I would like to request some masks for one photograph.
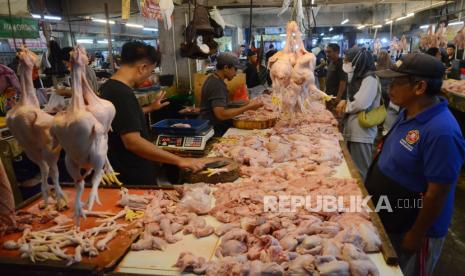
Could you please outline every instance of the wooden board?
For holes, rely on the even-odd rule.
[[[236,119],[233,119],[233,125],[235,128],[242,129],[250,130],[257,129],[265,129],[272,128],[276,123],[278,119],[277,118],[274,118],[263,121],[249,120]]]
[[[369,214],[372,222],[378,230],[382,243],[381,250],[383,254],[385,262],[389,265],[398,265],[398,257],[385,230],[380,218],[376,212],[370,212]],[[352,177],[358,181],[356,181],[361,191],[363,196],[368,196],[368,193],[362,180],[358,170],[351,156],[345,143],[341,141],[340,144],[343,151],[343,154],[346,161]],[[367,206],[373,210],[375,209],[371,198]]]
[[[227,168],[229,172],[221,172],[217,174],[210,176],[204,173],[205,171],[195,173],[185,172],[181,171],[181,176],[182,182],[189,183],[201,183],[199,182],[215,184],[220,183],[233,182],[239,178],[239,166],[234,160],[222,157],[210,157],[204,159],[209,163],[217,161],[225,161],[229,163],[225,168]]]
[[[139,232],[132,235],[117,235],[117,237],[108,243],[108,249],[99,253],[97,257],[90,258],[84,255],[81,263],[72,265],[67,267],[65,261],[48,261],[34,264],[28,259],[21,259],[18,251],[5,250],[0,247],[0,271],[10,270],[13,271],[27,270],[42,271],[47,274],[53,271],[62,271],[66,268],[67,271],[77,271],[78,274],[84,270],[88,273],[92,272],[94,273],[112,270],[119,262],[129,249],[131,244],[137,239]],[[100,189],[99,191],[99,195],[102,205],[95,204],[93,211],[103,211],[116,213],[123,209],[115,205],[119,198],[119,189]],[[89,217],[86,219],[81,218],[81,229],[84,230],[98,225],[96,222],[97,218],[93,217]],[[68,206],[73,206],[75,192],[75,188],[63,188],[68,198]],[[38,199],[21,209],[33,212],[38,212],[38,203],[42,200]],[[21,235],[21,233],[14,233],[0,238],[0,244],[7,240],[17,240]],[[56,224],[52,221],[46,224],[34,224],[32,229],[37,230],[45,229]],[[91,189],[86,187],[81,200],[85,202]],[[118,233],[125,233],[135,227],[131,224]],[[73,208],[70,208],[63,213],[71,218],[73,213]],[[131,193],[137,193],[142,194],[145,190],[131,190]],[[125,223],[123,219],[119,219],[118,223]],[[68,253],[72,253],[73,249],[69,249]]]

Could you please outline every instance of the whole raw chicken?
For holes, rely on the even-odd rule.
[[[457,48],[458,49],[464,49],[465,47],[465,23],[461,30],[458,31],[456,36],[455,36],[453,41]]]
[[[444,23],[440,23],[435,35],[435,37],[437,41],[437,46],[434,47],[444,48],[446,47],[448,42],[446,32],[446,27]]]
[[[408,44],[407,39],[405,35],[402,35],[402,36],[398,44],[399,50],[401,53],[408,52]]]
[[[399,42],[398,38],[394,36],[391,41],[390,48],[391,53],[397,53],[397,52],[399,49]]]
[[[100,98],[96,94],[92,89],[86,78],[85,73],[82,76],[82,89],[84,100],[86,107],[87,111],[91,112],[97,120],[101,123],[104,128],[104,134],[105,143],[108,144],[108,132],[111,131],[111,124],[116,114],[116,110],[114,106],[110,101]],[[117,173],[115,173],[107,157],[106,158],[104,169],[105,174],[103,176],[105,180],[104,183],[116,183],[119,185],[123,185],[117,178]],[[79,46],[77,46],[84,56],[86,56],[85,49]],[[98,197],[97,196],[96,201],[100,204]],[[93,206],[89,206],[90,208]]]
[[[72,77],[73,81],[72,88],[74,92],[71,103],[65,111],[57,114],[54,120],[51,132],[59,141],[66,153],[65,163],[68,171],[74,181],[77,190],[75,201],[75,215],[76,225],[79,226],[80,215],[84,215],[80,199],[84,188],[84,179],[93,172],[93,175],[91,180],[92,186],[88,201],[88,209],[91,210],[95,200],[98,200],[98,187],[103,175],[103,169],[106,163],[108,146],[107,139],[108,126],[100,122],[112,122],[114,113],[107,112],[103,109],[96,116],[88,109],[92,110],[92,105],[87,107],[83,94],[84,87],[87,83],[83,79],[85,72],[85,66],[88,60],[84,50],[78,45],[71,54],[72,58]],[[84,169],[84,173],[80,172]]]
[[[273,96],[277,98],[281,111],[294,117],[296,113],[302,113],[307,110],[308,103],[312,100],[324,99],[328,97],[326,94],[318,89],[315,84],[314,71],[316,63],[316,58],[314,54],[306,51],[298,25],[295,21],[291,21],[287,24],[286,35],[286,41],[285,48],[274,55],[269,59],[268,66],[270,69],[270,75],[273,82]]]
[[[58,210],[66,206],[66,199],[59,183],[59,173],[57,164],[61,148],[55,139],[51,136],[50,132],[53,122],[53,116],[41,110],[32,79],[32,71],[34,66],[38,60],[36,55],[27,49],[23,47],[19,55],[19,65],[18,69],[19,73],[22,93],[19,103],[12,108],[7,114],[7,125],[15,138],[24,149],[26,154],[30,160],[39,166],[41,174],[41,185],[42,195],[45,205],[49,202],[49,191],[48,178],[50,176],[54,185]]]
[[[382,46],[381,42],[379,38],[377,38],[374,43],[374,54],[378,56],[381,50]]]
[[[434,46],[431,45],[438,43],[434,43],[435,39],[435,35],[433,34],[432,25],[430,25],[427,30],[427,32],[421,35],[420,38],[420,48],[425,49],[427,49]],[[438,47],[436,46],[435,46],[433,47]]]

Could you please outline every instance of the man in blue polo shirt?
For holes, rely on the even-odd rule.
[[[455,188],[465,157],[465,142],[457,122],[449,110],[447,101],[438,95],[442,85],[442,79],[445,69],[442,63],[427,55],[415,53],[403,56],[392,69],[375,72],[380,78],[392,78],[389,96],[393,103],[403,108],[391,130],[385,139],[380,152],[370,168],[365,182],[367,189],[376,205],[383,200],[383,207],[390,207],[378,212],[394,247],[399,255],[400,265],[404,275],[431,275],[442,250],[442,246],[450,224],[453,210]],[[390,206],[385,205],[387,198]]]

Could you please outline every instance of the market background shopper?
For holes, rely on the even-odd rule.
[[[329,95],[335,96],[337,101],[341,100],[343,97],[347,87],[347,74],[342,70],[343,60],[340,56],[340,49],[339,44],[331,43],[326,46],[325,52],[327,57],[329,61],[327,68],[326,91],[325,92]]]
[[[442,85],[442,79],[445,69],[440,61],[428,55],[416,53],[406,55],[390,70],[377,71],[379,77],[392,79],[389,94],[392,102],[403,108],[391,131],[385,139],[381,151],[371,167],[365,183],[368,191],[375,203],[382,197],[392,204],[393,211],[380,210],[379,215],[400,258],[400,265],[404,275],[432,275],[436,264],[440,256],[445,237],[448,231],[453,211],[455,187],[465,158],[465,142],[457,122],[449,110],[445,99],[438,96]],[[399,204],[399,202],[408,202],[408,208]]]
[[[377,79],[374,72],[376,70],[373,57],[365,48],[351,48],[346,54],[344,59],[343,70],[348,74],[348,92],[346,98],[340,102],[336,108],[336,113],[343,118],[343,134],[345,142],[363,180],[373,157],[373,144],[377,134],[377,126],[365,128],[360,125],[358,117],[358,112],[372,110],[380,105],[381,94],[378,90],[379,81]]]

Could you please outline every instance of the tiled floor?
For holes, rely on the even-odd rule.
[[[434,274],[435,276],[452,275],[465,275],[465,171],[459,180],[456,191],[455,198],[455,208],[452,223],[445,241],[444,247],[439,261]]]

